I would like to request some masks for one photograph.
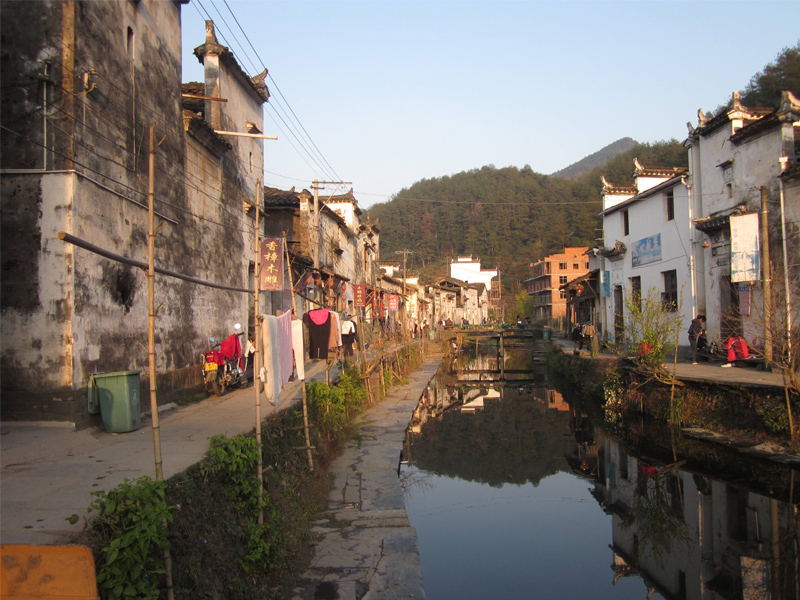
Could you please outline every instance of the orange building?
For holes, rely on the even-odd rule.
[[[589,247],[566,247],[563,253],[550,255],[531,265],[532,271],[532,277],[524,282],[527,294],[534,298],[536,309],[535,318],[558,318],[566,316],[566,290],[559,290],[561,285],[587,273],[589,269],[587,252]]]

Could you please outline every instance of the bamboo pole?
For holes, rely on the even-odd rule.
[[[302,402],[305,442],[309,471],[314,472],[312,449],[310,442],[307,401],[307,395],[305,383],[305,377],[301,378]],[[296,296],[294,292],[290,261],[289,262],[288,246],[286,240],[285,232],[282,232],[282,238],[287,269],[289,280],[289,287],[291,292],[293,317],[297,318]],[[298,356],[295,354],[295,362],[304,361],[304,356]]]
[[[163,482],[163,470],[157,397],[155,355],[155,320],[156,312],[154,298],[155,265],[154,256],[155,234],[154,189],[155,154],[154,125],[150,125],[149,153],[148,212],[148,354],[153,441],[156,482]],[[174,592],[170,551],[167,547],[163,552],[167,596],[168,600],[174,600]],[[162,526],[166,531],[168,526],[166,519],[162,517]]]
[[[264,488],[263,473],[263,447],[261,425],[261,404],[259,379],[260,373],[260,354],[259,349],[261,337],[261,323],[259,317],[259,306],[261,263],[260,230],[260,190],[261,182],[260,177],[256,183],[256,205],[254,250],[256,259],[255,264],[254,299],[254,324],[256,341],[254,361],[253,380],[255,391],[255,432],[258,450],[257,463],[257,476],[259,484],[258,497],[260,507],[263,505]],[[259,525],[263,525],[264,519],[263,508],[260,508],[258,514],[257,521]]]

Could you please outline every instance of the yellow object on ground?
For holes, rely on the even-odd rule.
[[[1,545],[0,550],[0,598],[12,600],[94,600],[98,598],[93,557],[90,550],[83,546]]]

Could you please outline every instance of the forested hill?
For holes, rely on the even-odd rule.
[[[577,162],[572,164],[565,168],[551,174],[551,176],[572,179],[590,172],[598,167],[602,167],[619,154],[629,150],[636,146],[637,142],[628,136],[620,139]]]
[[[637,157],[644,166],[687,166],[687,151],[680,142],[674,141],[638,145],[619,154],[603,166],[596,166],[589,172],[575,177],[573,167],[580,172],[594,155],[552,176],[536,173],[530,167],[498,169],[491,165],[450,176],[422,180],[398,193],[392,201],[370,207],[370,217],[381,220],[381,255],[390,258],[396,250],[405,248],[413,250],[411,267],[424,267],[426,271],[444,274],[448,261],[458,255],[471,254],[480,258],[485,268],[501,268],[505,293],[513,291],[516,282],[529,278],[529,263],[568,246],[593,246],[601,231],[601,174],[610,182],[619,185],[632,184],[633,159]],[[753,76],[742,92],[742,102],[747,106],[776,107],[783,90],[789,90],[800,98],[800,41],[794,46],[784,48],[772,63]],[[617,145],[630,138],[624,138],[595,154],[621,150]]]
[[[455,256],[470,254],[481,259],[485,268],[500,267],[506,293],[513,291],[514,283],[529,277],[529,263],[543,256],[562,250],[564,246],[593,246],[600,235],[601,175],[616,184],[632,184],[633,158],[648,166],[686,166],[686,150],[680,142],[673,141],[651,144],[639,144],[589,173],[572,180],[537,173],[527,166],[521,169],[514,167],[497,168],[491,165],[450,176],[422,180],[403,190],[391,201],[371,207],[369,212],[371,219],[379,219],[381,224],[381,253],[384,258],[392,257],[394,251],[405,248],[415,251],[410,257],[412,269],[424,267],[426,272],[444,273],[446,264]]]

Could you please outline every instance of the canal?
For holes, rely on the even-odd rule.
[[[503,361],[490,341],[447,358],[421,398],[407,432],[400,472],[409,519],[417,531],[426,593],[428,600],[501,598],[718,599],[798,598],[796,476],[794,469],[741,455],[733,449],[682,439],[658,424],[644,421],[626,422],[617,414],[563,395],[550,384],[544,363],[542,341],[505,347]]]

